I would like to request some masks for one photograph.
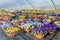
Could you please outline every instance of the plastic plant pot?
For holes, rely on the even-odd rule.
[[[24,30],[28,33],[31,31],[28,29]]]
[[[40,35],[35,34],[37,35],[34,36],[38,39],[43,39],[44,38],[44,34]]]
[[[52,35],[56,32],[54,31],[48,33],[51,35]]]
[[[11,38],[16,36],[18,34],[14,33],[12,34],[6,34],[7,36]]]

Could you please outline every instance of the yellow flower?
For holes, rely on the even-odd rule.
[[[17,33],[19,30],[19,28],[15,27],[16,28],[10,27],[7,28],[3,31],[11,31],[13,33]]]
[[[2,12],[0,10],[0,15],[2,15]]]
[[[19,29],[17,28],[12,28],[12,32],[18,32]]]

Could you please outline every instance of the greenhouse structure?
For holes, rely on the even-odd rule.
[[[60,0],[0,0],[0,40],[60,40]]]

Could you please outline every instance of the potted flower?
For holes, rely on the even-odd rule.
[[[56,21],[55,24],[58,26],[60,26],[60,21]]]
[[[3,19],[9,21],[7,20],[11,17],[7,15],[8,16],[4,16]]]
[[[27,23],[22,25],[21,24],[21,28],[25,30],[27,33],[31,31],[30,30],[34,28],[35,27],[31,25],[33,24]]]
[[[48,31],[50,35],[54,34],[55,32],[56,31],[52,29]]]
[[[5,29],[4,32],[8,37],[12,37],[16,36],[19,30],[20,29],[16,27],[12,28],[14,27],[9,27]]]
[[[54,34],[55,32],[58,28],[59,27],[54,24],[49,24],[52,26],[49,26],[49,34]]]
[[[44,34],[43,34],[42,30],[38,29],[33,29],[33,32],[32,30],[34,37],[35,35],[35,38],[39,39],[43,39],[44,38]]]
[[[22,22],[24,22],[26,20],[26,16],[20,15],[19,17],[19,21]]]
[[[40,16],[38,15],[33,15],[33,18],[38,18]]]
[[[58,27],[55,26],[53,27],[52,28],[48,30],[49,34],[53,34],[57,31]]]
[[[42,26],[49,34],[51,34],[55,33],[55,32],[57,29],[59,27],[54,24],[44,24],[46,25]]]

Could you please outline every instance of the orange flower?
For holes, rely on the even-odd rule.
[[[33,15],[33,18],[38,18],[40,16],[36,15]]]

